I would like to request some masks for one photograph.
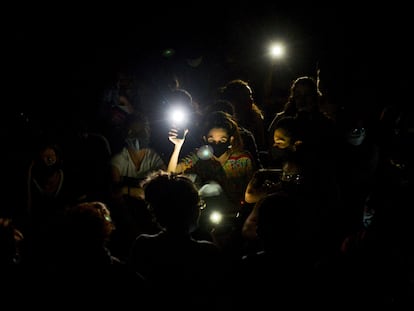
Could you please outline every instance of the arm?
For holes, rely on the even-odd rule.
[[[172,153],[168,164],[167,171],[170,172],[181,173],[180,166],[179,168],[178,161],[180,152],[185,140],[185,138],[189,130],[185,130],[183,138],[177,138],[177,130],[175,129],[171,129],[169,133],[169,139],[174,145],[174,149]]]
[[[276,174],[279,172],[272,173],[268,170],[264,169],[259,169],[261,170],[256,171],[254,175],[248,184],[245,193],[245,202],[250,203],[256,203],[261,199],[268,194],[276,191],[280,189],[280,184],[277,179],[270,174]]]
[[[125,195],[139,199],[144,199],[144,190],[140,186],[136,186],[128,184],[123,181],[118,168],[115,166],[111,166],[111,173],[112,181],[111,185],[112,189],[111,188],[112,199],[116,202],[120,203],[124,202],[124,197]]]

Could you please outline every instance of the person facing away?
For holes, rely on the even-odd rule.
[[[236,212],[240,210],[244,197],[245,189],[255,170],[254,162],[250,153],[244,149],[240,134],[238,125],[230,115],[222,111],[216,111],[206,115],[202,127],[203,139],[206,145],[199,148],[187,155],[179,163],[178,160],[186,136],[182,138],[177,137],[177,133],[176,129],[171,129],[169,139],[174,145],[174,149],[171,155],[168,166],[168,171],[177,173],[194,174],[198,177],[201,184],[204,184],[210,181],[216,181],[223,189],[231,204],[229,212]]]
[[[236,79],[228,82],[222,87],[219,95],[219,99],[227,100],[233,104],[235,108],[235,115],[238,124],[244,128],[252,132],[256,140],[259,151],[264,150],[266,143],[265,137],[264,116],[263,112],[255,102],[254,99],[252,89],[248,82],[240,79]]]
[[[127,262],[133,271],[140,274],[148,283],[150,289],[156,296],[162,294],[175,293],[178,285],[181,291],[175,299],[191,299],[197,297],[201,294],[209,296],[212,290],[219,287],[225,272],[224,267],[226,267],[224,258],[218,247],[210,241],[193,238],[192,234],[197,228],[202,205],[197,188],[193,181],[188,176],[159,171],[149,175],[142,185],[145,190],[145,199],[160,229],[157,234],[140,234],[133,243]]]
[[[90,290],[107,293],[106,303],[112,299],[117,302],[132,299],[144,288],[144,281],[142,277],[131,272],[125,262],[113,255],[109,247],[109,242],[115,229],[115,225],[112,220],[111,213],[105,203],[98,201],[87,201],[66,207],[61,223],[60,228],[56,231],[57,239],[53,255],[49,259],[52,263],[52,267],[43,276],[46,280],[44,288],[60,297],[64,296],[75,287],[76,291],[71,298],[75,301],[90,302],[94,301],[90,294]]]

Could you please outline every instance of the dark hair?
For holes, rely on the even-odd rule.
[[[172,105],[178,104],[191,113],[191,121],[195,124],[199,123],[197,121],[201,115],[200,108],[197,102],[193,101],[192,95],[184,89],[177,88],[179,89],[174,89],[170,91],[164,96],[164,100],[163,104],[165,109],[167,109]]]
[[[206,109],[206,113],[210,113],[216,111],[223,111],[233,116],[234,116],[235,112],[235,108],[233,104],[230,101],[222,99],[217,99],[215,102],[208,105]]]
[[[232,144],[233,150],[243,150],[243,144],[238,125],[231,115],[223,111],[214,111],[207,114],[203,120],[202,133],[206,136],[211,129],[216,128],[220,128],[225,130],[229,136],[229,137],[233,136],[234,138]]]
[[[193,102],[191,94],[186,90],[184,89],[178,88],[174,88],[176,89],[173,89],[167,94],[166,99],[169,102],[177,101],[177,100],[186,102],[191,104]]]
[[[234,105],[236,110],[238,109],[239,103],[250,102],[252,94],[252,90],[248,82],[240,79],[236,79],[230,81],[223,87],[219,90],[221,99],[228,100]],[[259,115],[262,120],[264,117],[262,110],[257,106],[255,102],[251,102],[251,109],[258,115]]]
[[[145,196],[145,200],[149,205],[151,211],[159,224],[166,229],[186,229],[195,222],[199,214],[199,204],[200,200],[197,188],[190,178],[183,175],[161,171],[151,173],[141,185],[144,189]]]
[[[299,126],[298,122],[296,118],[291,116],[284,116],[278,120],[274,128],[274,130],[279,129],[283,129],[290,138],[294,141],[295,141],[302,138],[301,135]]]
[[[221,94],[223,99],[228,100],[231,102],[244,100],[245,98],[249,98],[252,92],[250,87],[248,83],[247,82],[240,79],[236,79],[228,82],[221,90],[222,94]]]
[[[97,243],[101,243],[103,244],[109,240],[112,232],[115,228],[111,220],[109,211],[105,204],[97,201],[91,202],[82,202],[73,206],[67,207],[65,211],[65,223],[66,233],[71,240],[76,241],[84,245]]]
[[[318,89],[316,80],[312,77],[308,76],[301,76],[294,80],[291,85],[288,100],[285,105],[284,107],[284,111],[285,111],[287,115],[293,115],[296,113],[297,109],[294,97],[296,87],[300,85],[306,85],[313,89],[315,98],[317,98],[321,95]]]

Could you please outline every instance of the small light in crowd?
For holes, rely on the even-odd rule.
[[[210,217],[209,217],[211,222],[215,224],[219,224],[222,220],[223,216],[222,213],[221,213],[217,211],[213,211],[210,215]]]
[[[209,145],[204,145],[197,150],[197,154],[200,159],[205,160],[209,159],[211,158],[213,154],[213,150],[211,146]]]
[[[171,57],[175,54],[175,50],[171,48],[167,48],[169,49],[165,49],[162,53],[163,56],[167,58]]]

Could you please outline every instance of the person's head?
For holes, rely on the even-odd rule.
[[[277,123],[275,127],[274,134],[274,142],[273,146],[280,149],[284,149],[288,148],[293,149],[295,145],[302,142],[299,132],[299,126],[297,120],[293,117],[287,116],[280,119]]]
[[[159,171],[149,174],[147,179],[143,181],[142,186],[144,188],[145,200],[159,225],[168,231],[188,233],[192,231],[197,227],[200,214],[200,199],[198,191],[193,181],[184,175],[177,175],[173,173],[168,173],[164,171]]]
[[[181,104],[189,108],[193,108],[193,101],[192,97],[190,93],[184,89],[176,88],[172,88],[165,96],[165,102],[168,106],[169,105]]]
[[[302,76],[293,81],[291,85],[289,97],[285,110],[289,109],[298,112],[313,112],[319,110],[319,102],[320,94],[315,79],[309,76]]]
[[[221,90],[219,97],[221,99],[226,100],[233,104],[235,108],[235,116],[238,121],[244,123],[246,119],[251,117],[255,114],[259,115],[263,118],[263,114],[261,110],[255,103],[252,90],[248,82],[240,79],[236,79],[228,82]]]
[[[237,109],[250,108],[254,101],[253,96],[252,90],[247,82],[240,79],[235,79],[237,80],[232,80],[227,83],[222,90],[222,94],[221,95],[222,99],[230,101]]]
[[[143,113],[137,112],[136,113],[129,115],[126,121],[125,128],[125,143],[127,147],[137,151],[144,148],[148,148],[150,137],[150,125],[147,117]]]
[[[48,177],[52,175],[59,170],[62,166],[62,160],[61,149],[57,144],[46,142],[39,144],[34,160],[33,165],[33,169],[32,174],[37,178],[44,178]]]
[[[79,246],[84,245],[104,246],[107,241],[109,241],[111,235],[115,227],[112,222],[110,211],[103,202],[94,201],[92,202],[84,202],[68,207],[65,211],[64,218],[65,222],[64,233],[66,234],[66,238]]]
[[[165,119],[169,121],[173,127],[184,129],[185,128],[191,128],[198,125],[198,120],[200,116],[199,106],[193,99],[190,93],[183,89],[178,88],[170,91],[165,94],[163,104],[163,109],[165,113]]]
[[[223,111],[233,116],[235,115],[235,108],[233,104],[230,101],[222,99],[218,99],[213,103],[207,106],[206,113],[210,113],[216,111]]]
[[[273,161],[275,165],[281,165],[289,156],[293,152],[301,145],[303,144],[303,139],[300,133],[299,125],[295,117],[287,116],[280,119],[276,124],[273,135],[273,145],[271,149],[271,156]]]
[[[230,150],[243,150],[243,145],[238,126],[237,122],[233,119],[231,115],[222,111],[215,111],[208,114],[204,120],[203,125],[203,138],[206,143],[212,147],[214,155],[218,158],[226,152],[230,152]]]

